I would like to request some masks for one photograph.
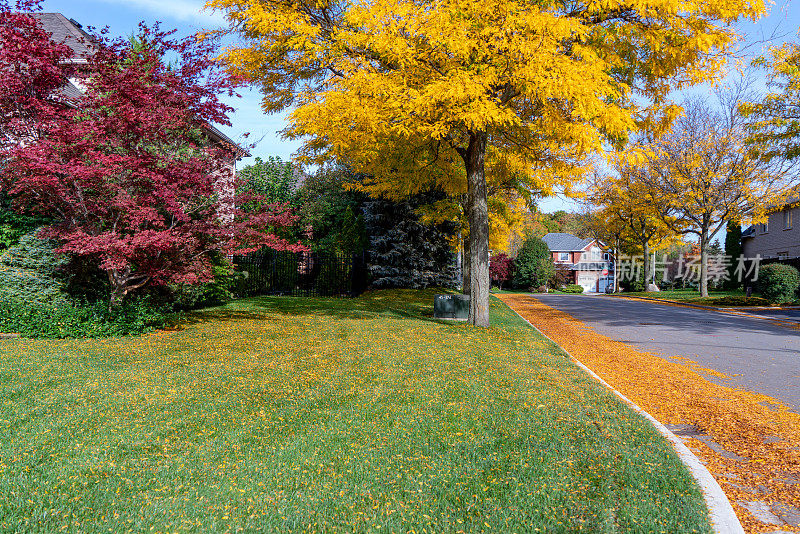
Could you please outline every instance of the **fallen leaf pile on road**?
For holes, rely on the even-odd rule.
[[[727,495],[746,531],[756,533],[773,531],[779,527],[761,522],[736,502],[782,503],[800,509],[800,415],[790,411],[774,398],[712,383],[700,374],[725,377],[718,372],[705,369],[685,358],[666,359],[650,353],[638,351],[626,344],[601,335],[566,313],[554,309],[529,296],[508,294],[497,296],[612,386],[664,424],[694,425],[702,435],[708,435],[718,450],[695,438],[688,440],[687,445],[704,461]],[[780,529],[785,532],[793,528],[783,524]]]

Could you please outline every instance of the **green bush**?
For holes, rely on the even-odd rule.
[[[110,312],[107,303],[102,302],[77,304],[65,301],[41,304],[0,299],[0,332],[9,333],[20,333],[23,337],[40,338],[86,338],[111,337],[142,334],[165,325],[176,317],[168,307],[159,307],[150,303],[148,298],[127,302]]]
[[[68,258],[55,254],[57,246],[54,242],[40,239],[35,236],[35,231],[21,237],[17,245],[5,251],[0,257],[0,299],[18,302],[41,305],[50,304],[63,304],[67,302],[62,269],[68,262]]]
[[[765,266],[760,269],[758,276],[758,283],[759,291],[764,298],[776,303],[786,303],[796,301],[796,293],[800,284],[800,274],[797,269],[789,265],[774,263]]]
[[[70,258],[54,253],[58,245],[51,241],[38,239],[33,231],[21,237],[17,245],[5,251],[0,257],[0,333],[18,333],[26,337],[43,338],[69,338],[104,337],[140,334],[164,325],[172,316],[170,306],[158,306],[149,297],[127,302],[119,308],[109,312],[106,299],[93,302],[82,300],[74,301],[67,293],[65,268],[70,262]]]
[[[524,243],[514,261],[514,268],[513,283],[516,288],[535,288],[546,285],[549,280],[554,277],[556,270],[550,250],[544,241],[535,237],[530,237]]]
[[[233,298],[233,289],[240,274],[235,272],[233,264],[226,258],[219,254],[211,256],[213,281],[208,283],[191,285],[185,284],[176,284],[169,287],[170,292],[169,299],[177,309],[188,310],[206,306],[222,304],[229,301]]]
[[[561,291],[567,293],[583,293],[584,289],[582,286],[575,284],[566,284]]]
[[[619,280],[619,285],[623,292],[644,292],[646,288],[643,280],[639,279],[635,280],[629,279]]]
[[[23,236],[41,226],[50,222],[47,217],[37,216],[32,216],[18,213],[11,208],[12,204],[12,199],[5,193],[0,190],[0,250],[4,250],[16,245]]]

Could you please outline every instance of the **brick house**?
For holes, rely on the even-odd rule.
[[[542,238],[550,250],[552,257],[557,269],[564,269],[568,271],[569,282],[583,287],[585,292],[606,292],[607,288],[613,288],[613,274],[614,266],[611,255],[606,251],[603,243],[598,240],[589,238],[582,239],[570,234],[562,233],[548,233]]]
[[[744,257],[753,258],[757,255],[766,260],[800,260],[800,207],[800,197],[795,196],[786,203],[781,205],[770,212],[766,222],[750,226],[742,234],[742,245]]]

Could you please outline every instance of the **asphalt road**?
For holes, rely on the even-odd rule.
[[[664,356],[682,356],[697,362],[701,366],[721,372],[732,378],[728,381],[708,374],[707,379],[717,383],[734,386],[775,397],[795,411],[800,413],[800,331],[762,319],[736,316],[709,310],[668,306],[662,304],[603,296],[577,295],[546,295],[536,294],[536,298],[547,305],[568,313],[607,337],[630,344],[638,349]],[[800,320],[800,313],[793,311],[775,314],[782,320]]]
[[[761,310],[763,309],[747,310],[740,310],[747,313],[777,319],[784,321],[792,321],[800,324],[800,309],[793,308],[795,309]]]

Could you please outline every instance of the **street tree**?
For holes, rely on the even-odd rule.
[[[660,118],[670,90],[713,79],[735,34],[728,25],[743,16],[757,18],[765,9],[762,0],[710,0],[698,3],[647,0],[633,3],[614,0],[602,2],[495,0],[377,0],[350,2],[335,0],[209,0],[208,7],[222,11],[243,43],[228,50],[225,57],[233,74],[260,86],[264,95],[263,108],[269,113],[291,108],[287,136],[306,139],[300,154],[306,161],[342,160],[374,178],[364,186],[390,196],[410,195],[436,187],[452,195],[464,195],[464,209],[469,225],[470,323],[483,326],[489,325],[488,198],[492,191],[514,187],[527,194],[552,191],[555,185],[570,183],[584,172],[587,154],[600,150],[605,141],[621,142],[632,129]]]
[[[728,267],[728,274],[726,284],[727,289],[737,289],[741,284],[741,280],[737,274],[737,264],[739,257],[743,254],[742,239],[742,233],[741,224],[735,221],[728,221],[726,228],[726,233],[724,245],[724,251],[726,256],[731,259],[731,263]]]
[[[653,277],[655,266],[650,257],[651,251],[668,244],[675,239],[677,233],[653,207],[659,202],[656,192],[639,173],[646,172],[647,167],[638,167],[629,163],[625,157],[615,158],[614,173],[595,179],[590,190],[589,201],[598,208],[598,216],[603,225],[608,227],[603,231],[621,247],[624,243],[631,252],[637,250],[641,252],[643,260],[643,279],[646,290],[651,290],[649,285]]]
[[[584,219],[587,224],[587,229],[591,237],[600,241],[609,247],[614,265],[613,292],[619,292],[619,280],[620,262],[622,249],[628,234],[628,229],[624,219],[620,219],[612,210],[591,205],[584,214]]]
[[[704,100],[697,99],[688,101],[684,106],[685,112],[666,134],[643,145],[634,158],[641,158],[642,162],[637,168],[637,179],[647,189],[651,213],[660,217],[663,222],[675,232],[684,235],[694,235],[698,241],[701,259],[700,290],[703,297],[708,296],[708,256],[712,237],[731,220],[740,223],[757,221],[765,217],[768,210],[788,194],[791,183],[790,168],[782,158],[764,158],[747,143],[747,121],[738,111],[743,101],[747,100],[746,86],[739,85],[729,90],[718,91],[718,106],[712,107]]]
[[[768,55],[757,59],[754,64],[768,69],[768,86],[770,90],[761,100],[749,99],[741,105],[741,112],[750,119],[749,128],[751,146],[763,157],[770,159],[776,157],[790,159],[800,158],[800,43],[787,43],[781,46],[772,48]]]

